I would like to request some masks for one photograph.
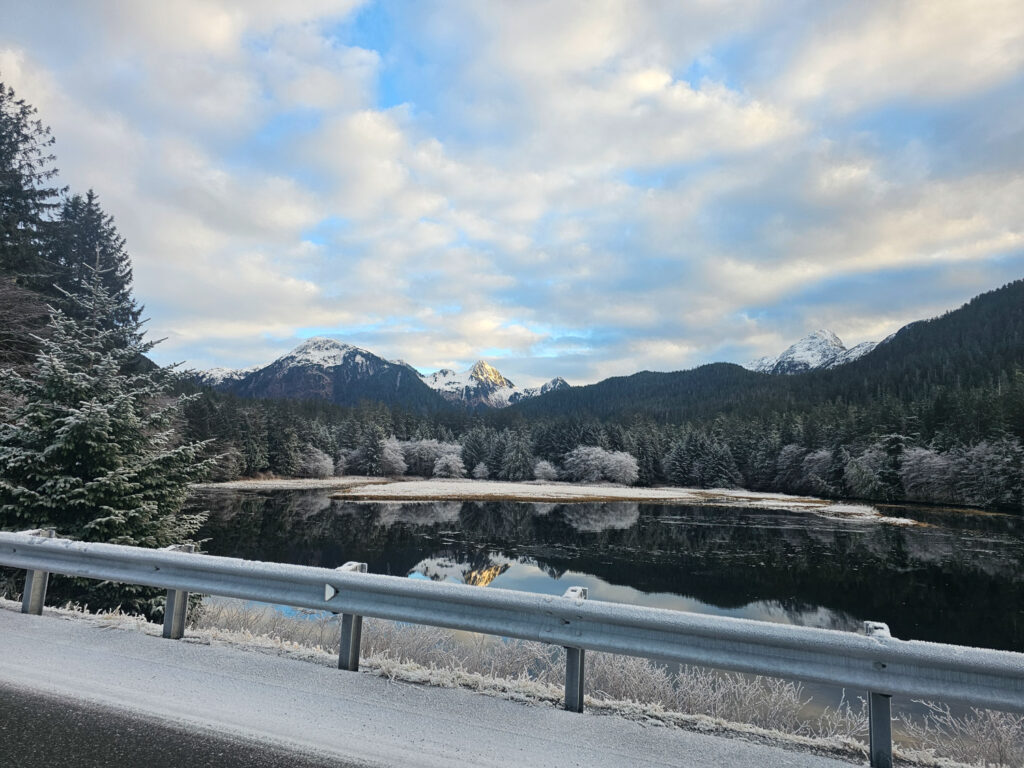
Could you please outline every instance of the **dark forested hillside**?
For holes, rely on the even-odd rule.
[[[892,400],[905,405],[930,403],[929,421],[948,420],[958,394],[1008,386],[1016,371],[1024,367],[1024,279],[977,297],[964,306],[941,317],[910,324],[868,354],[848,365],[791,376],[761,375],[730,364],[711,364],[687,371],[668,373],[641,372],[627,377],[617,377],[588,386],[559,391],[515,405],[505,417],[550,417],[563,414],[621,420],[640,415],[679,423],[725,415],[760,418],[772,413],[805,412],[826,405],[871,406]],[[1022,437],[1020,425],[1007,415],[1007,427]]]

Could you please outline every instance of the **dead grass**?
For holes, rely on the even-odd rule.
[[[843,699],[837,707],[816,708],[800,683],[687,666],[677,671],[646,659],[588,652],[585,697],[588,708],[700,730],[769,738],[784,738],[803,747],[858,760],[867,755],[867,702]],[[561,701],[564,682],[565,649],[543,644],[371,619],[363,624],[361,664],[377,673],[422,683],[464,687],[500,695],[554,703]],[[1024,764],[1024,716],[978,709],[958,718],[942,705],[928,703],[924,717],[903,717],[893,722],[899,762],[906,765],[1016,767]],[[275,640],[337,656],[341,617],[311,612],[292,618],[272,609],[248,607],[235,601],[207,601],[191,620],[194,630],[217,629],[269,637]]]

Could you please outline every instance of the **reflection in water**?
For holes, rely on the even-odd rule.
[[[785,511],[624,503],[544,505],[514,502],[355,503],[332,500],[323,491],[249,492],[209,491],[192,499],[193,508],[210,510],[207,550],[217,554],[335,568],[347,560],[367,561],[370,571],[560,595],[571,585],[587,586],[593,599],[846,630],[856,629],[863,620],[886,621],[896,636],[1024,651],[1024,519],[1004,516],[964,514],[958,511],[903,508],[886,511],[928,523],[911,527],[841,521]]]

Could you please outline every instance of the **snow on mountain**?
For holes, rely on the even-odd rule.
[[[202,384],[248,396],[265,397],[321,398],[348,405],[356,397],[386,401],[423,401],[425,395],[435,398],[432,390],[446,400],[474,407],[481,406],[503,408],[521,400],[570,386],[563,378],[557,377],[538,387],[520,388],[485,361],[481,360],[463,373],[444,368],[426,377],[403,360],[389,361],[364,349],[325,337],[315,337],[307,340],[268,365],[242,369],[215,368],[196,373],[196,379]],[[423,394],[416,394],[415,388],[423,389]]]
[[[358,366],[365,366],[371,358],[378,359],[376,355],[360,348],[325,337],[313,337],[304,342],[287,354],[275,361],[283,364],[287,367],[304,366],[311,366],[332,367],[345,364],[352,364]]]
[[[259,369],[260,365],[242,369],[232,369],[224,367],[216,367],[203,371],[196,372],[196,377],[200,383],[207,386],[216,387],[227,382],[237,381],[242,379],[249,374]]]
[[[836,334],[828,330],[818,330],[795,343],[777,357],[763,357],[746,365],[747,369],[770,374],[795,374],[817,369],[832,368],[851,362],[872,351],[880,342],[863,342],[848,350]]]
[[[852,362],[870,352],[883,342],[866,341],[854,346],[839,355],[826,365],[829,369]]]
[[[424,377],[424,381],[450,402],[460,402],[472,407],[485,406],[496,408],[503,408],[527,398],[535,397],[553,390],[568,387],[568,383],[559,376],[539,387],[521,388],[505,377],[495,368],[485,361],[480,360],[467,371],[457,372],[451,369],[442,369]]]

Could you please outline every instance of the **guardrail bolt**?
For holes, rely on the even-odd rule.
[[[170,589],[167,593],[165,605],[163,628],[162,636],[167,639],[181,639],[184,634],[190,593],[186,590],[176,590]],[[195,552],[195,545],[191,544],[171,545],[165,549],[172,551],[191,553]]]
[[[893,768],[891,725],[891,695],[870,691],[868,703],[870,768]],[[866,621],[864,625],[865,633],[868,637],[891,638],[891,633],[886,623]]]
[[[585,657],[585,650],[581,648],[566,647],[565,710],[582,714],[584,706]],[[579,600],[586,600],[588,596],[588,588],[575,586],[567,589],[562,597]]]
[[[358,671],[363,617],[358,615],[343,613],[342,618],[338,668],[349,671]],[[353,573],[366,573],[368,568],[366,563],[350,561],[335,569],[342,572]]]
[[[22,614],[41,615],[45,600],[48,584],[49,575],[48,571],[28,570],[26,575],[23,593]],[[55,529],[50,529],[34,531],[31,534],[45,538],[55,538]]]

